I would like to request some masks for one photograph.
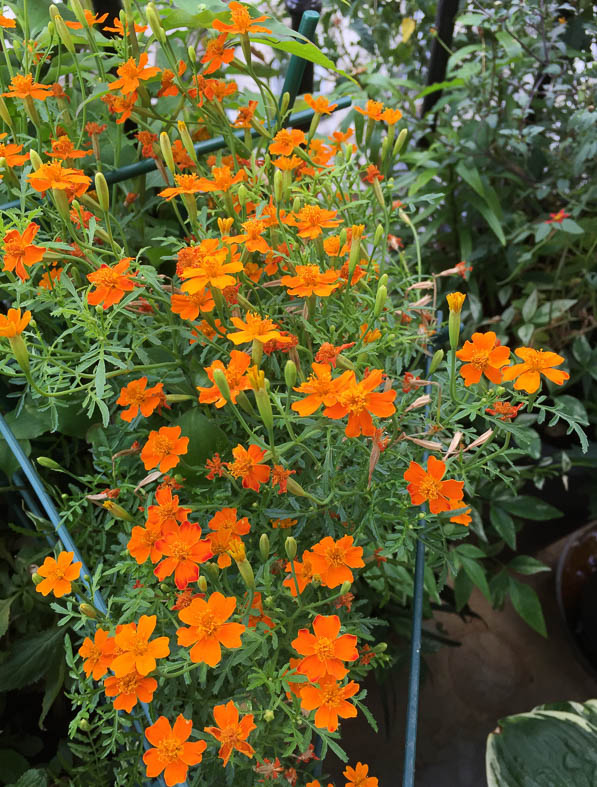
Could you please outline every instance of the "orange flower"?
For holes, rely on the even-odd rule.
[[[446,468],[445,463],[430,455],[427,465],[427,471],[416,462],[411,461],[408,469],[403,476],[409,483],[407,487],[413,505],[419,505],[427,501],[429,505],[429,509],[432,514],[435,514],[452,509],[451,501],[463,499],[463,482],[452,480],[442,481]]]
[[[36,235],[39,229],[39,225],[31,221],[22,234],[15,229],[6,233],[3,239],[4,249],[4,271],[14,271],[19,278],[24,281],[29,278],[25,266],[30,266],[42,260],[43,256],[46,251],[46,247],[33,246],[32,242]]]
[[[23,99],[28,98],[36,99],[44,101],[51,95],[51,87],[38,83],[34,82],[32,74],[30,73],[26,75],[17,75],[13,76],[9,85],[10,91],[0,94],[4,97],[14,97]]]
[[[205,467],[209,472],[205,477],[209,480],[213,480],[216,476],[221,477],[224,475],[225,471],[220,455],[216,452],[213,457],[206,460]]]
[[[249,101],[249,105],[246,107],[240,107],[236,119],[233,124],[233,128],[251,128],[252,122],[258,103],[257,101]]]
[[[336,219],[337,211],[323,209],[315,205],[307,205],[300,210],[296,215],[290,214],[283,222],[297,227],[299,237],[313,239],[322,234],[322,228],[330,228],[335,227],[341,223],[341,219]]]
[[[29,160],[30,154],[28,153],[22,154],[23,145],[19,145],[12,143],[0,143],[0,157],[4,158],[7,166],[11,167],[20,166]],[[8,137],[7,133],[2,133],[0,136],[0,140]]]
[[[298,520],[289,518],[283,518],[279,519],[274,519],[270,520],[271,524],[274,529],[286,529],[292,527],[297,524]],[[295,564],[296,567],[296,561]]]
[[[219,167],[214,166],[211,170],[213,181],[206,178],[199,178],[198,182],[200,186],[199,190],[203,192],[218,192],[227,193],[233,185],[245,180],[246,176],[245,170],[241,169],[233,176],[230,166],[224,165]]]
[[[237,508],[224,508],[215,513],[208,523],[211,530],[220,532],[225,531],[238,536],[242,536],[248,534],[250,530],[250,524],[247,517],[237,518]]]
[[[303,297],[308,297],[312,295],[325,296],[329,296],[339,285],[336,280],[338,279],[339,273],[333,270],[321,272],[317,265],[298,265],[295,267],[296,275],[292,276],[287,275],[281,278],[281,283],[288,288],[289,295]]]
[[[87,299],[88,304],[93,306],[103,304],[104,310],[117,303],[124,297],[125,293],[132,291],[136,285],[131,279],[135,274],[126,274],[132,258],[128,257],[121,260],[113,267],[104,264],[97,270],[87,275],[87,279],[97,288],[88,293]]]
[[[197,663],[205,663],[212,667],[216,666],[221,660],[221,645],[227,648],[237,648],[242,646],[241,635],[246,628],[243,624],[231,622],[226,622],[234,612],[236,605],[236,597],[226,597],[218,592],[213,592],[208,599],[194,599],[189,606],[179,612],[179,618],[185,623],[189,624],[189,628],[182,627],[177,630],[178,644],[184,646],[192,646],[189,654],[192,662]]]
[[[225,407],[226,401],[214,381],[214,370],[222,371],[228,383],[232,403],[236,404],[239,393],[250,388],[249,378],[245,374],[251,362],[251,356],[246,353],[232,350],[230,354],[230,361],[227,368],[220,360],[214,361],[209,367],[205,367],[208,377],[213,384],[211,387],[196,386],[200,394],[199,403],[215,403],[217,408]]]
[[[516,417],[519,411],[524,406],[524,402],[517,405],[513,405],[509,402],[496,401],[491,408],[486,408],[485,412],[491,415],[499,417],[499,420],[506,421],[511,421]]]
[[[368,100],[365,109],[359,107],[355,107],[355,110],[361,114],[373,120],[377,121],[382,119],[382,115],[384,108],[383,103],[372,100]]]
[[[176,586],[180,590],[184,590],[190,582],[195,582],[199,576],[199,564],[206,562],[213,556],[209,541],[201,539],[201,528],[195,523],[185,521],[180,525],[172,522],[162,528],[162,536],[156,543],[156,548],[165,556],[154,570],[155,576],[161,581],[174,573]]]
[[[279,169],[283,171],[291,171],[297,168],[303,163],[301,159],[297,156],[290,157],[286,157],[282,156],[272,160],[272,164]]]
[[[272,142],[269,146],[269,150],[270,154],[285,156],[290,156],[295,148],[305,143],[306,139],[304,132],[298,129],[289,129],[283,128],[274,137]]]
[[[79,649],[78,654],[84,659],[83,668],[87,677],[92,676],[94,680],[98,680],[103,677],[110,667],[114,654],[115,641],[114,637],[110,636],[108,631],[98,628],[96,630],[94,640],[87,636]]]
[[[168,202],[176,196],[185,194],[192,195],[206,190],[202,187],[202,182],[207,179],[201,178],[196,174],[190,174],[174,175],[174,180],[177,185],[174,187],[169,187],[159,192],[158,196],[164,197]]]
[[[16,21],[14,18],[10,18],[0,14],[0,27],[7,28],[16,28]]]
[[[115,656],[110,667],[117,677],[122,677],[136,669],[143,677],[156,669],[156,660],[168,656],[170,652],[168,638],[164,636],[149,640],[156,626],[156,615],[142,615],[137,624],[133,622],[118,627],[115,636]]]
[[[218,705],[214,707],[213,714],[217,727],[204,727],[204,731],[215,737],[221,744],[218,756],[223,760],[223,767],[226,767],[233,750],[238,751],[251,759],[254,753],[254,749],[247,741],[250,732],[256,728],[252,714],[245,714],[239,722],[239,713],[233,701],[229,701],[226,705]]]
[[[472,508],[466,508],[463,499],[457,500],[450,500],[450,510],[454,510],[462,508],[466,509],[462,513],[452,516],[449,521],[451,522],[468,526],[473,519],[470,515]]]
[[[207,287],[214,287],[221,290],[236,284],[236,278],[230,274],[243,271],[243,264],[240,259],[240,255],[233,254],[233,248],[220,247],[218,239],[205,239],[199,246],[189,247],[192,251],[186,255],[191,263],[180,271],[181,278],[186,279],[182,285],[182,290],[186,293],[193,294],[203,290]],[[179,261],[183,259],[182,249],[179,253]]]
[[[378,778],[374,777],[368,776],[369,766],[358,761],[354,768],[348,766],[342,774],[349,780],[344,787],[378,787]]]
[[[113,704],[116,710],[123,710],[130,713],[138,701],[148,703],[153,699],[153,695],[158,686],[157,681],[153,678],[143,676],[136,669],[129,673],[120,677],[110,676],[104,680],[104,685],[106,696],[111,697],[116,697]]]
[[[212,27],[217,30],[224,33],[245,35],[249,33],[271,33],[271,30],[257,24],[270,18],[266,16],[262,16],[251,18],[248,7],[238,2],[231,2],[228,7],[231,15],[231,23],[224,23],[217,19],[212,22]]]
[[[131,537],[127,545],[128,551],[138,564],[142,564],[150,557],[152,562],[155,563],[160,560],[162,554],[156,546],[157,541],[161,538],[162,532],[161,526],[147,523],[147,527],[134,526],[132,530]]]
[[[277,484],[279,487],[279,494],[286,493],[287,491],[287,487],[288,479],[291,475],[296,473],[296,471],[287,469],[282,466],[277,464],[273,466],[271,483],[273,489]]]
[[[282,584],[290,590],[292,596],[297,597],[297,585],[298,587],[298,593],[302,594],[306,586],[310,584],[315,574],[312,563],[313,554],[308,550],[304,550],[301,561],[294,560],[294,567],[296,578],[296,584],[292,574],[284,580]],[[292,571],[291,562],[287,562],[285,568],[286,573]]]
[[[372,184],[376,181],[380,182],[385,179],[376,165],[371,164],[367,167],[365,175],[363,177],[363,181]]]
[[[357,709],[347,700],[358,692],[360,686],[353,681],[342,687],[332,676],[326,676],[319,681],[319,686],[306,685],[302,687],[300,694],[301,700],[301,709],[308,711],[316,709],[314,722],[316,727],[327,728],[329,732],[335,732],[338,727],[338,717],[345,718],[357,717]]]
[[[56,139],[52,140],[52,150],[47,154],[48,156],[62,160],[83,158],[94,153],[92,150],[78,150],[67,135],[63,135]]]
[[[274,629],[275,625],[272,619],[263,613],[263,604],[261,592],[255,592],[251,603],[249,619],[246,625],[250,628],[255,628],[258,622],[263,622],[266,627]]]
[[[59,162],[49,162],[41,165],[37,170],[27,175],[27,179],[32,187],[39,192],[44,192],[50,189],[67,190],[67,197],[71,200],[84,194],[91,183],[91,178],[83,174],[82,170],[62,167]]]
[[[147,377],[143,377],[132,381],[121,389],[119,397],[115,402],[122,406],[128,406],[128,408],[121,413],[121,418],[127,422],[130,422],[139,414],[139,409],[144,417],[148,417],[159,407],[167,406],[164,392],[163,391],[163,383],[158,383],[150,388],[146,388],[148,382]]]
[[[348,372],[347,380],[337,397],[337,401],[331,406],[327,406],[324,412],[325,416],[334,419],[339,419],[348,414],[348,421],[345,431],[346,437],[356,437],[362,434],[368,436],[374,435],[375,430],[371,414],[381,417],[389,417],[395,413],[393,402],[396,396],[396,390],[390,390],[382,392],[373,392],[373,389],[380,385],[383,379],[383,370],[374,369],[361,381],[357,383],[354,372]]]
[[[16,309],[10,308],[5,316],[0,314],[0,337],[13,338],[20,335],[28,325],[31,319],[31,312],[26,310],[21,317],[21,309]]]
[[[400,110],[388,108],[383,111],[380,117],[380,119],[389,125],[394,125],[402,118],[402,114]]]
[[[126,30],[120,19],[114,16],[113,21],[113,26],[104,26],[102,29],[103,31],[116,33],[122,37],[128,34],[128,26]],[[148,25],[140,25],[134,22],[134,29],[135,33],[143,33],[148,29]]]
[[[36,591],[45,596],[52,592],[56,598],[60,598],[66,594],[71,592],[71,583],[79,578],[82,565],[79,561],[73,563],[74,552],[61,551],[56,559],[50,556],[46,557],[42,566],[38,568],[37,573],[44,578],[40,583],[36,585]]]
[[[223,65],[228,64],[234,59],[234,48],[225,48],[224,44],[228,37],[225,32],[216,38],[209,40],[207,44],[205,53],[200,62],[209,64],[204,70],[204,74],[211,74]]]
[[[215,304],[212,294],[209,290],[205,288],[192,294],[173,294],[171,297],[171,309],[174,314],[178,314],[182,319],[191,320],[195,320],[198,316],[200,312],[209,312],[213,311]]]
[[[103,95],[100,100],[106,103],[111,114],[119,114],[121,115],[116,122],[118,124],[123,124],[131,115],[138,97],[137,91],[125,96],[117,96],[109,94]]]
[[[463,378],[466,386],[479,382],[483,373],[492,383],[500,384],[504,372],[501,368],[509,363],[510,350],[508,347],[499,345],[495,332],[490,331],[484,334],[478,333],[473,333],[471,341],[466,341],[461,349],[456,352],[456,356],[461,360],[467,362],[460,369],[460,374]]]
[[[313,414],[322,404],[326,407],[330,407],[336,404],[343,388],[348,384],[352,373],[348,371],[343,372],[339,378],[331,379],[331,364],[312,363],[313,373],[307,381],[294,390],[300,393],[308,394],[305,399],[292,404],[291,408],[303,417]]]
[[[282,335],[278,327],[273,321],[268,318],[262,318],[257,314],[253,312],[247,312],[245,321],[237,317],[232,317],[231,322],[239,330],[236,332],[228,333],[227,337],[236,345],[253,341],[257,341],[263,344],[273,340],[284,343],[290,340]]]
[[[151,67],[147,67],[148,57],[147,53],[142,53],[139,58],[139,64],[137,65],[134,58],[130,58],[127,62],[120,65],[117,69],[118,79],[108,85],[109,90],[120,90],[122,95],[134,93],[140,85],[140,80],[146,80],[151,78],[160,72],[160,68],[155,66]]]
[[[321,115],[324,114],[331,114],[335,110],[338,105],[334,104],[330,105],[328,99],[322,96],[315,98],[310,94],[304,94],[303,99],[314,112]]]
[[[183,507],[179,505],[179,500],[178,496],[173,496],[171,487],[161,486],[156,489],[155,497],[158,504],[149,506],[147,510],[147,520],[146,525],[149,527],[158,527],[161,529],[167,525],[174,524],[185,521],[192,508]]]
[[[266,450],[261,449],[256,445],[252,444],[246,449],[239,444],[232,451],[234,462],[229,462],[225,463],[230,474],[235,478],[242,478],[242,486],[248,489],[252,489],[258,493],[260,486],[268,481],[270,474],[270,467],[261,463]]]
[[[336,368],[337,359],[342,351],[355,345],[355,342],[346,343],[339,346],[335,346],[328,342],[324,342],[318,351],[315,356],[315,361],[320,364],[330,364],[332,368]]]
[[[100,24],[106,20],[108,13],[104,13],[101,17],[97,14],[94,15],[91,11],[85,9],[84,14],[86,22],[89,27],[92,27],[96,24]],[[69,21],[65,21],[65,25],[70,28],[75,30],[82,29],[83,25],[77,22]]]
[[[344,581],[353,582],[352,568],[362,567],[366,564],[362,560],[363,548],[354,546],[354,540],[352,536],[344,536],[335,542],[331,537],[326,536],[311,548],[311,562],[313,574],[319,576],[322,585],[332,588],[342,585]]]
[[[523,390],[530,394],[534,393],[540,388],[542,374],[549,380],[558,385],[562,385],[569,378],[569,374],[563,370],[552,368],[564,362],[565,358],[555,353],[524,347],[515,349],[515,354],[523,360],[523,364],[517,364],[503,370],[502,381],[510,381],[516,379],[514,390]]]
[[[249,252],[258,252],[266,254],[272,250],[267,241],[261,236],[267,227],[265,222],[259,219],[250,219],[241,224],[245,232],[235,236],[231,236],[230,240],[245,244],[244,245]]]
[[[143,756],[143,760],[146,766],[146,775],[150,778],[155,778],[163,772],[167,787],[185,782],[189,766],[196,765],[201,762],[203,753],[207,747],[206,741],[187,742],[192,730],[192,721],[184,718],[180,713],[172,728],[165,716],[160,716],[155,723],[145,730],[145,736],[153,748],[148,749]]]
[[[180,437],[181,427],[175,426],[173,427],[162,427],[157,431],[151,431],[148,439],[141,452],[141,458],[147,471],[159,465],[159,470],[163,473],[175,467],[180,461],[180,455],[187,454],[189,437]]]
[[[299,673],[306,675],[310,681],[316,682],[326,674],[339,680],[345,677],[348,671],[343,665],[342,661],[355,661],[358,657],[358,652],[356,648],[357,636],[347,634],[338,637],[341,624],[338,615],[323,616],[318,614],[313,622],[313,635],[305,628],[299,630],[298,635],[290,644],[298,653],[304,657],[296,668]]]

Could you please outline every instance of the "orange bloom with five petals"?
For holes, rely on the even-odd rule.
[[[255,727],[253,714],[246,714],[239,721],[239,712],[232,700],[225,705],[216,705],[213,710],[214,717],[217,727],[205,727],[204,731],[215,737],[221,744],[218,756],[223,760],[223,767],[226,767],[233,750],[238,751],[251,759],[254,753],[254,748],[246,741],[250,733]]]
[[[378,387],[383,381],[383,371],[379,369],[373,369],[364,379],[357,383],[354,372],[350,371],[348,375],[347,382],[339,393],[335,404],[324,409],[324,416],[334,419],[339,419],[348,414],[348,421],[345,431],[346,437],[356,437],[362,434],[368,436],[374,435],[375,430],[371,414],[381,417],[389,417],[395,413],[393,402],[396,396],[396,391],[391,389],[383,392],[374,392],[374,388]]]
[[[347,700],[359,691],[359,685],[352,680],[345,686],[341,686],[333,677],[327,676],[319,680],[319,686],[311,685],[305,685],[300,689],[301,708],[307,711],[316,710],[314,722],[316,727],[327,728],[329,732],[335,732],[338,727],[338,718],[351,718],[356,717],[357,713],[356,707]]]
[[[321,96],[315,98],[310,94],[304,94],[303,98],[305,102],[314,112],[321,115],[324,114],[330,114],[335,110],[338,105],[336,104],[329,104],[328,98]]]
[[[105,692],[107,697],[116,697],[113,703],[115,710],[123,710],[130,713],[138,702],[149,703],[153,699],[153,695],[158,685],[155,679],[141,675],[137,670],[134,670],[120,677],[110,676],[104,680],[104,684]]]
[[[110,667],[114,654],[115,642],[114,637],[110,636],[108,631],[98,628],[96,630],[94,640],[87,636],[77,653],[84,659],[83,668],[87,677],[92,676],[94,680],[98,680],[103,677]]]
[[[37,573],[44,578],[35,588],[37,593],[38,592],[45,596],[52,592],[56,598],[60,598],[66,594],[71,592],[71,583],[79,578],[82,565],[79,561],[73,563],[74,552],[70,551],[61,551],[56,559],[50,556],[46,557],[43,564],[38,568]]]
[[[485,333],[473,333],[470,341],[466,341],[461,349],[456,352],[456,356],[465,363],[460,369],[460,374],[463,378],[466,386],[479,382],[483,374],[493,383],[498,384],[502,381],[503,373],[502,367],[508,365],[509,361],[510,351],[508,347],[499,345],[495,332],[490,331]]]
[[[349,780],[344,787],[378,787],[378,778],[374,777],[368,776],[369,766],[358,761],[354,768],[348,766],[342,774]]]
[[[136,285],[131,278],[136,274],[127,274],[132,258],[128,257],[121,260],[113,267],[104,264],[97,270],[87,275],[87,279],[95,286],[94,290],[90,291],[87,297],[88,304],[94,306],[102,303],[104,310],[120,302],[127,292],[132,291]]]
[[[212,667],[216,666],[222,659],[221,646],[228,648],[237,648],[242,646],[241,635],[246,628],[243,624],[228,621],[235,609],[237,601],[236,597],[226,597],[218,592],[213,592],[207,600],[197,598],[192,600],[190,605],[179,611],[179,618],[190,627],[182,627],[177,630],[178,644],[186,647],[191,646],[190,655],[191,661],[195,663],[205,663]]]
[[[141,458],[147,471],[159,465],[160,472],[164,473],[176,466],[180,460],[180,455],[186,454],[188,450],[189,437],[181,437],[181,427],[175,426],[173,427],[162,427],[157,431],[151,431],[147,441],[141,452]]]
[[[523,390],[530,394],[534,393],[539,389],[541,382],[541,375],[557,385],[561,385],[570,377],[569,373],[554,367],[564,362],[565,358],[555,353],[535,349],[527,347],[523,347],[515,349],[515,353],[524,363],[514,365],[503,370],[502,381],[516,380],[514,390]]]
[[[311,548],[310,560],[313,574],[319,576],[322,586],[333,588],[342,585],[345,581],[352,582],[354,577],[351,569],[365,566],[362,557],[363,551],[362,547],[354,546],[354,540],[352,536],[344,536],[335,542],[331,537],[326,536]]]
[[[30,266],[42,260],[46,251],[46,247],[35,246],[32,242],[39,229],[39,225],[31,221],[21,235],[15,228],[6,233],[3,239],[4,251],[4,271],[14,271],[19,278],[23,281],[29,278],[25,266]]]
[[[199,403],[214,403],[217,408],[225,407],[226,402],[214,380],[214,371],[219,370],[223,372],[229,387],[231,403],[236,404],[238,395],[250,388],[250,382],[246,373],[251,363],[251,355],[233,349],[230,354],[230,361],[227,368],[220,360],[214,361],[210,366],[205,368],[209,379],[214,384],[210,387],[197,386],[197,390],[200,392]]]
[[[267,482],[270,475],[270,467],[261,463],[266,451],[251,443],[247,450],[239,444],[232,451],[234,461],[225,463],[230,474],[235,478],[241,478],[243,487],[258,492],[260,485]]]
[[[433,456],[429,456],[426,470],[417,463],[412,461],[402,477],[409,482],[407,490],[410,495],[412,505],[419,505],[428,501],[430,513],[435,514],[454,509],[456,506],[452,504],[463,499],[463,482],[452,480],[442,480],[446,470],[445,462],[437,459]]]
[[[293,276],[288,275],[281,278],[281,283],[288,288],[289,295],[301,297],[308,297],[312,295],[323,296],[328,296],[341,285],[337,281],[339,275],[339,271],[329,270],[322,272],[317,265],[297,265]]]
[[[120,90],[121,94],[125,96],[135,92],[139,86],[141,80],[145,81],[151,78],[160,72],[160,68],[155,66],[147,67],[148,57],[147,53],[142,53],[139,58],[138,66],[134,58],[130,58],[127,62],[120,65],[117,69],[118,79],[108,85],[109,90]]]
[[[159,407],[167,406],[164,392],[163,391],[163,383],[159,383],[149,388],[146,387],[148,382],[147,377],[144,377],[134,380],[121,389],[120,394],[115,403],[128,408],[121,413],[121,418],[127,422],[131,422],[136,417],[140,410],[143,417],[148,417]]]
[[[339,680],[345,677],[348,671],[343,665],[343,661],[355,661],[358,657],[358,652],[356,648],[357,636],[348,634],[339,636],[341,622],[337,615],[324,616],[318,614],[312,623],[314,634],[310,633],[306,628],[300,629],[297,637],[291,642],[292,646],[300,655],[304,656],[296,668],[299,673],[306,675],[311,682],[316,682],[325,675],[329,675]]]
[[[142,615],[137,624],[133,622],[117,627],[115,638],[115,656],[110,667],[118,678],[131,673],[135,668],[143,677],[156,669],[156,660],[168,656],[170,652],[168,637],[164,636],[149,640],[155,628],[157,619],[156,615]]]
[[[207,745],[205,741],[188,742],[192,730],[192,721],[184,718],[180,713],[172,728],[165,716],[160,716],[155,723],[145,730],[145,736],[153,748],[148,749],[143,756],[143,760],[146,766],[146,775],[150,778],[155,778],[163,772],[165,781],[168,787],[185,782],[187,775],[188,767],[200,763]]]
[[[247,312],[245,321],[237,317],[232,317],[231,322],[239,330],[236,332],[228,333],[227,338],[237,345],[254,341],[257,341],[263,344],[273,340],[283,343],[290,341],[288,337],[283,336],[278,327],[273,321],[268,318],[262,318],[257,314],[253,312]]]
[[[162,553],[163,557],[154,570],[155,575],[161,582],[174,572],[175,584],[179,590],[184,590],[190,582],[195,582],[199,576],[199,564],[206,562],[213,556],[209,541],[201,538],[201,528],[195,523],[186,521],[179,525],[171,522],[162,528],[162,536],[156,543],[156,548]]]
[[[346,370],[338,378],[332,379],[332,368],[330,364],[322,364],[313,362],[312,367],[313,372],[307,381],[293,390],[307,395],[305,398],[292,404],[291,408],[303,417],[313,414],[322,404],[328,408],[336,404],[342,391],[349,381],[352,373]]]
[[[4,97],[14,97],[23,99],[30,98],[45,101],[51,94],[51,87],[38,83],[34,82],[32,74],[31,73],[24,75],[18,75],[13,76],[9,85],[9,91],[1,94]]]
[[[296,147],[306,142],[306,138],[304,132],[298,129],[285,129],[280,130],[275,136],[269,146],[269,150],[270,154],[285,156],[290,156]]]

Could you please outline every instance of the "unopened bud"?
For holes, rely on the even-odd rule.
[[[375,196],[381,208],[385,210],[385,201],[379,180],[375,179],[372,185]]]
[[[378,287],[375,304],[374,311],[374,317],[378,317],[381,313],[385,305],[387,297],[387,288],[383,285]]]
[[[91,725],[87,719],[82,719],[78,722],[78,726],[82,731],[87,732],[91,729]]]
[[[65,47],[71,54],[75,55],[75,45],[69,30],[55,5],[50,7],[50,15],[56,31],[61,41]]]
[[[187,48],[187,52],[189,60],[191,63],[195,63],[197,59],[196,50],[194,46],[190,45]]]
[[[197,584],[201,592],[206,592],[207,590],[207,582],[205,576],[202,575],[198,577]]]
[[[29,356],[25,341],[21,335],[17,335],[13,337],[9,337],[9,342],[15,358],[20,367],[27,376],[29,373]]]
[[[297,550],[297,543],[294,537],[290,536],[285,539],[285,551],[287,556],[290,561],[292,561],[296,558]]]
[[[288,477],[287,482],[287,491],[288,491],[296,496],[301,496],[306,498],[307,494],[300,484],[293,479]]]
[[[245,206],[247,202],[249,197],[249,193],[245,185],[241,184],[238,189],[237,195],[239,204],[243,207]]]
[[[165,43],[165,33],[160,21],[158,12],[153,3],[149,3],[146,10],[146,19],[156,39],[158,39],[161,43]]]
[[[12,119],[9,112],[4,99],[0,96],[0,118],[11,128],[13,124]]]
[[[166,165],[171,172],[174,173],[175,167],[172,151],[171,144],[168,134],[165,131],[160,133],[160,148]]]
[[[286,113],[288,109],[290,102],[290,94],[287,90],[283,95],[280,102],[280,115],[283,117]]]
[[[434,373],[442,362],[444,357],[444,352],[441,348],[434,353],[431,361],[429,369],[429,373],[430,375]]]
[[[34,150],[30,150],[30,161],[34,170],[37,171],[42,165],[42,161],[40,155]]]
[[[42,456],[37,458],[37,463],[41,466],[45,468],[60,471],[64,470],[59,464],[49,457]]]
[[[292,209],[293,213],[298,213],[301,209],[302,202],[301,201],[300,197],[296,196],[293,202]]]
[[[387,287],[388,279],[388,275],[389,274],[385,273],[380,276],[378,283],[378,286],[383,286]]]
[[[297,375],[297,369],[296,365],[292,360],[288,360],[285,365],[284,370],[284,374],[285,382],[289,390],[293,388],[296,383]]]
[[[345,580],[342,584],[340,589],[340,593],[343,595],[347,593],[350,590],[351,586],[351,582],[347,580]]]
[[[214,382],[223,398],[228,402],[232,401],[231,400],[231,395],[229,386],[228,381],[225,374],[223,370],[219,369],[214,369],[212,374]]]
[[[280,169],[276,169],[274,176],[274,194],[275,200],[278,204],[283,201],[284,191],[284,174]]]
[[[267,533],[263,533],[260,538],[259,543],[259,547],[260,553],[262,560],[266,561],[269,555],[270,547],[269,537],[268,537]]]
[[[105,176],[102,172],[97,172],[95,176],[95,188],[99,204],[104,212],[109,212],[110,204],[110,197],[108,185]]]
[[[130,513],[126,511],[123,507],[111,500],[105,500],[102,505],[114,518],[121,520],[130,522],[134,522],[134,519]]]
[[[94,607],[84,602],[80,604],[79,609],[82,615],[92,619],[97,619],[97,611]]]
[[[374,236],[374,246],[378,246],[382,241],[384,237],[385,233],[385,229],[384,229],[383,225],[379,224],[376,229]]]
[[[238,570],[240,575],[248,589],[253,590],[255,589],[255,583],[254,574],[251,565],[248,560],[245,559],[244,561],[237,563]]]
[[[407,135],[409,131],[405,128],[400,131],[400,132],[396,140],[393,150],[393,156],[396,157],[400,152],[406,140]]]
[[[388,647],[387,643],[385,642],[380,642],[374,647],[374,651],[378,653],[382,653],[386,651]]]
[[[274,712],[270,709],[268,709],[264,712],[263,717],[265,722],[269,723],[274,720],[275,716]]]
[[[179,120],[177,125],[180,137],[185,149],[191,158],[196,162],[196,154],[191,136],[189,132],[186,124],[183,120]]]
[[[219,572],[219,568],[217,563],[210,562],[205,564],[204,568],[206,573],[213,579],[217,579]]]

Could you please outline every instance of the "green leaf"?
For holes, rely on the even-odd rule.
[[[519,57],[523,51],[521,46],[511,34],[505,31],[498,31],[496,34],[496,38],[503,47],[509,60]]]
[[[483,199],[485,199],[485,190],[479,173],[477,169],[473,167],[469,167],[464,164],[464,162],[461,162],[457,165],[456,170],[457,174]]]
[[[551,230],[551,226],[545,222],[541,222],[536,228],[535,233],[535,242],[538,243],[545,239],[549,234]]]
[[[536,325],[544,325],[562,316],[569,311],[571,307],[577,303],[577,299],[557,299],[543,304],[538,308],[533,317],[532,322]]]
[[[29,763],[21,754],[13,749],[0,749],[0,780],[5,784],[15,781],[29,768]]]
[[[13,787],[47,787],[47,777],[43,770],[36,769],[30,769],[23,773]]]
[[[18,461],[3,438],[0,438],[0,469],[9,480],[19,468],[20,466]],[[19,444],[27,457],[31,452],[31,443],[27,440],[18,440]]]
[[[592,351],[591,346],[584,334],[576,337],[572,345],[572,352],[576,360],[583,366],[587,366],[591,360],[591,355]]]
[[[572,234],[584,234],[584,229],[571,219],[565,218],[559,226],[565,232]]]
[[[491,600],[491,595],[485,572],[482,566],[475,560],[460,556],[461,563],[464,570],[473,583],[477,586],[488,600]]]
[[[555,406],[558,411],[568,416],[572,419],[583,425],[589,425],[589,420],[586,408],[580,400],[568,394],[563,394],[554,399]]]
[[[467,603],[473,588],[473,584],[471,580],[464,570],[460,570],[454,581],[454,592],[456,607],[457,611],[461,611]]]
[[[511,570],[522,574],[529,575],[546,571],[551,571],[551,568],[532,557],[524,555],[518,555],[511,560],[508,566]]]
[[[46,717],[61,689],[64,682],[66,667],[65,657],[62,648],[56,654],[55,658],[45,680],[45,689],[42,701],[42,710],[38,722],[39,729],[45,730],[43,723]]]
[[[39,408],[39,404],[34,404],[30,401],[27,401],[18,413],[16,409],[6,414],[5,419],[14,435],[18,439],[34,439],[44,434],[50,430],[51,426],[51,417],[49,409],[41,412]]]
[[[516,527],[513,519],[504,509],[496,506],[490,506],[490,522],[501,537],[511,549],[516,549]]]
[[[513,606],[522,619],[537,632],[543,636],[547,637],[546,627],[539,599],[533,588],[529,585],[521,582],[511,576],[509,578],[509,593]]]
[[[0,637],[4,636],[8,628],[10,617],[10,608],[15,596],[12,596],[6,599],[0,599]]]
[[[535,313],[537,309],[538,305],[538,292],[535,288],[528,297],[522,307],[522,316],[525,322],[529,322]]]
[[[536,521],[547,520],[562,517],[562,512],[553,506],[534,496],[522,495],[513,498],[499,498],[494,501],[504,508],[510,513],[523,519],[538,520]]]
[[[489,206],[482,202],[475,202],[474,206],[481,214],[485,219],[489,226],[497,237],[502,245],[506,246],[506,240],[500,221],[493,211],[489,207]]]
[[[486,18],[483,14],[469,13],[465,13],[457,17],[457,23],[467,26],[478,26],[482,24]]]
[[[8,657],[0,666],[0,691],[9,691],[21,688],[35,682],[45,675],[57,650],[62,648],[61,643],[65,631],[56,627],[18,640],[12,648]]]
[[[486,557],[486,553],[484,552],[478,547],[472,544],[464,544],[457,546],[455,550],[461,558],[462,556],[473,559],[479,558],[482,559]]]
[[[189,438],[188,451],[182,458],[184,465],[198,469],[203,473],[205,462],[216,452],[222,452],[228,448],[229,442],[223,431],[211,420],[205,417],[196,406],[188,410],[176,421],[181,428],[181,434]]]
[[[451,80],[435,83],[426,87],[414,97],[418,99],[432,93],[454,87],[465,87],[465,80],[461,78],[456,78]]]

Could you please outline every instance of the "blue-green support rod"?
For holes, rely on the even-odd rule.
[[[291,110],[294,105],[303,76],[307,60],[292,54],[289,64],[281,94],[280,103],[282,102],[284,94],[288,92],[290,99],[287,110]],[[308,10],[303,13],[298,32],[303,36],[313,42],[315,32],[320,16],[318,12],[312,10]],[[293,117],[289,121],[289,126],[298,123]]]

